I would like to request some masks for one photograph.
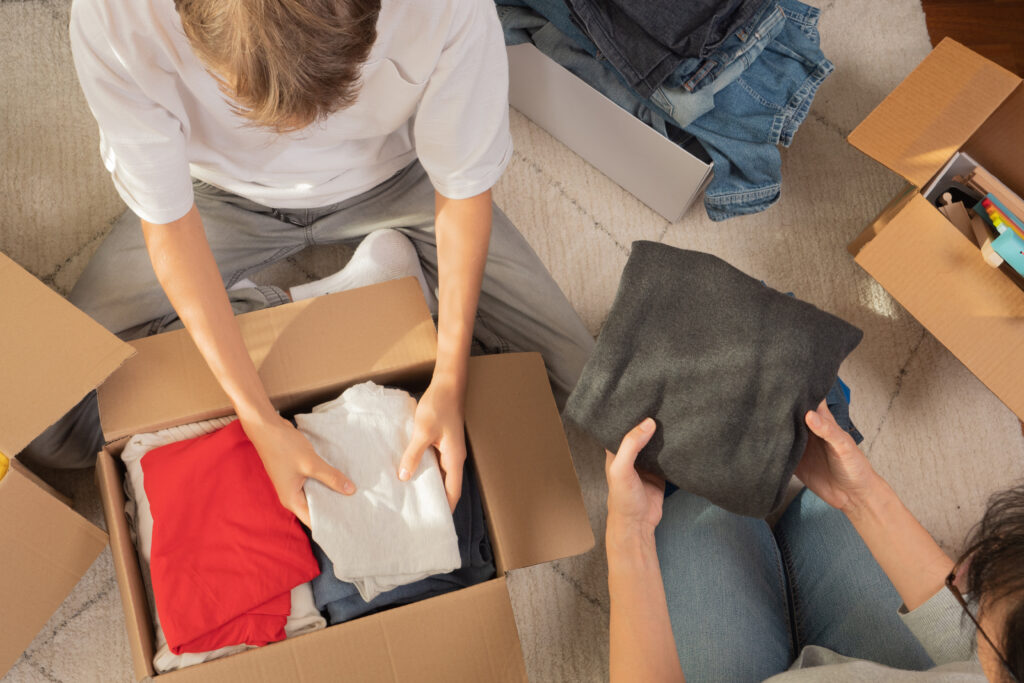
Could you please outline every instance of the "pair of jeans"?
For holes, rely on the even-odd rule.
[[[605,59],[584,35],[579,43],[562,30],[569,18],[561,0],[498,0],[498,12],[508,45],[532,42],[544,53],[652,128],[700,156],[714,161],[714,174],[704,198],[708,216],[717,221],[768,209],[781,195],[781,157],[775,145],[788,145],[807,112],[819,85],[833,68],[820,50],[816,27],[819,11],[795,0],[763,0],[748,22],[724,41],[706,59],[687,62],[648,98],[641,97],[619,72],[607,67]],[[684,128],[682,136],[675,126]]]
[[[784,26],[785,17],[773,0],[763,0],[750,20],[726,39],[706,59],[689,59],[646,99],[630,87],[625,78],[608,64],[579,31],[566,32],[565,4],[557,0],[497,0],[499,17],[507,46],[530,42],[546,55],[663,135],[668,136],[666,124],[683,128],[714,108],[716,93],[740,77]]]
[[[704,59],[741,26],[756,12],[762,0],[689,0],[683,4],[673,0],[566,0],[574,20],[641,97],[648,97],[688,58]]]
[[[703,58],[690,58],[682,62],[677,69],[651,94],[651,100],[671,117],[681,128],[715,107],[714,95],[738,79],[762,53],[769,44],[784,28],[785,16],[775,0],[759,0],[756,10],[745,23],[724,39],[716,48]]]
[[[429,288],[436,289],[438,282],[438,259],[435,231],[435,191],[418,160],[371,190],[336,204],[308,209],[274,209],[195,180],[195,203],[226,288],[265,267],[312,246],[339,243],[354,246],[372,230],[396,228],[414,243]],[[556,402],[560,407],[572,390],[595,343],[592,336],[532,248],[500,209],[494,205],[490,238],[473,335],[485,352],[540,351],[546,366]],[[70,294],[70,301],[109,330],[128,340],[181,326],[152,269],[138,218],[128,210],[117,220]],[[45,432],[19,455],[27,464],[60,468],[91,467],[103,440],[94,392]],[[286,302],[288,296],[273,286],[228,291],[235,314]]]
[[[821,51],[817,25],[820,11],[795,0],[777,0],[786,19],[782,29],[736,81],[716,93],[714,108],[683,129],[698,139],[714,161],[714,176],[705,193],[705,206],[711,220],[723,220],[734,216],[762,211],[776,202],[781,194],[781,160],[778,145],[789,146],[796,131],[805,118],[818,88],[834,68]]]
[[[642,99],[628,87],[619,74],[610,68],[563,32],[552,22],[531,8],[518,4],[506,4],[502,0],[496,8],[507,45],[531,43],[547,56],[600,92],[636,118],[642,121],[662,135],[668,137],[666,120],[669,116],[657,108],[652,102]]]
[[[761,681],[788,669],[805,646],[817,645],[847,656],[909,670],[926,670],[934,663],[898,615],[901,598],[846,517],[806,489],[796,497],[773,528],[763,521],[730,513],[680,489],[666,498],[662,520],[656,530],[656,543],[677,652],[687,681]]]

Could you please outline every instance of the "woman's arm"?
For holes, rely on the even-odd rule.
[[[617,456],[606,452],[606,475],[609,487],[606,538],[610,608],[610,679],[612,683],[630,681],[675,682],[684,680],[674,641],[655,543],[654,530],[661,518],[665,483],[650,475],[638,473],[634,465],[637,455],[654,434],[655,422],[648,418],[624,437]]]
[[[917,608],[943,588],[945,579],[953,567],[953,562],[906,507],[885,480],[874,471],[866,457],[848,434],[839,427],[823,402],[816,411],[809,411],[805,419],[812,433],[807,449],[794,474],[827,503],[844,512],[900,595],[909,611]]]

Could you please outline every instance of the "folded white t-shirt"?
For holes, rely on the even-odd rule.
[[[228,425],[237,417],[215,419],[171,428],[152,433],[136,435],[129,440],[121,454],[127,473],[124,484],[127,497],[126,510],[134,535],[144,582],[154,623],[156,646],[153,664],[157,673],[163,673],[244,651],[253,647],[245,644],[230,645],[210,652],[173,654],[169,648],[155,607],[149,569],[153,529],[153,520],[145,488],[141,459],[149,451],[168,444],[205,435]],[[288,638],[325,628],[326,622],[315,605],[311,585],[308,581],[291,590],[291,611],[286,621],[285,632]]]
[[[296,423],[322,458],[348,476],[356,484],[356,493],[350,496],[340,494],[311,478],[304,486],[310,513],[313,538],[331,561],[338,579],[354,584],[363,600],[370,601],[380,593],[437,574],[448,573],[461,567],[457,536],[436,458],[429,448],[409,481],[399,481],[397,474],[402,454],[412,438],[416,401],[407,392],[367,382],[347,389],[339,398],[314,408],[312,413],[296,415]]]

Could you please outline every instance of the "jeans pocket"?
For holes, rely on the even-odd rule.
[[[668,98],[665,93],[663,88],[658,88],[651,94],[651,100],[655,105],[672,118],[675,118],[675,107],[671,99]]]

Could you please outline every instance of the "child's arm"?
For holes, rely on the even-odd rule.
[[[309,513],[302,487],[307,477],[311,477],[342,493],[354,493],[354,486],[343,474],[318,457],[309,441],[286,420],[279,416],[272,406],[244,343],[213,255],[210,249],[197,208],[194,204],[186,216],[167,224],[154,224],[142,221],[143,232],[154,270],[165,292],[213,373],[230,399],[246,433],[258,451],[282,504],[309,527]]]
[[[464,402],[468,358],[490,237],[492,213],[491,192],[489,190],[470,198],[454,200],[435,193],[435,227],[439,276],[438,341],[437,359],[431,383],[417,406],[413,438],[401,461],[399,477],[406,480],[415,471],[426,448],[433,446],[438,449],[449,502],[453,510],[461,494],[462,471],[466,455],[464,427]]]

